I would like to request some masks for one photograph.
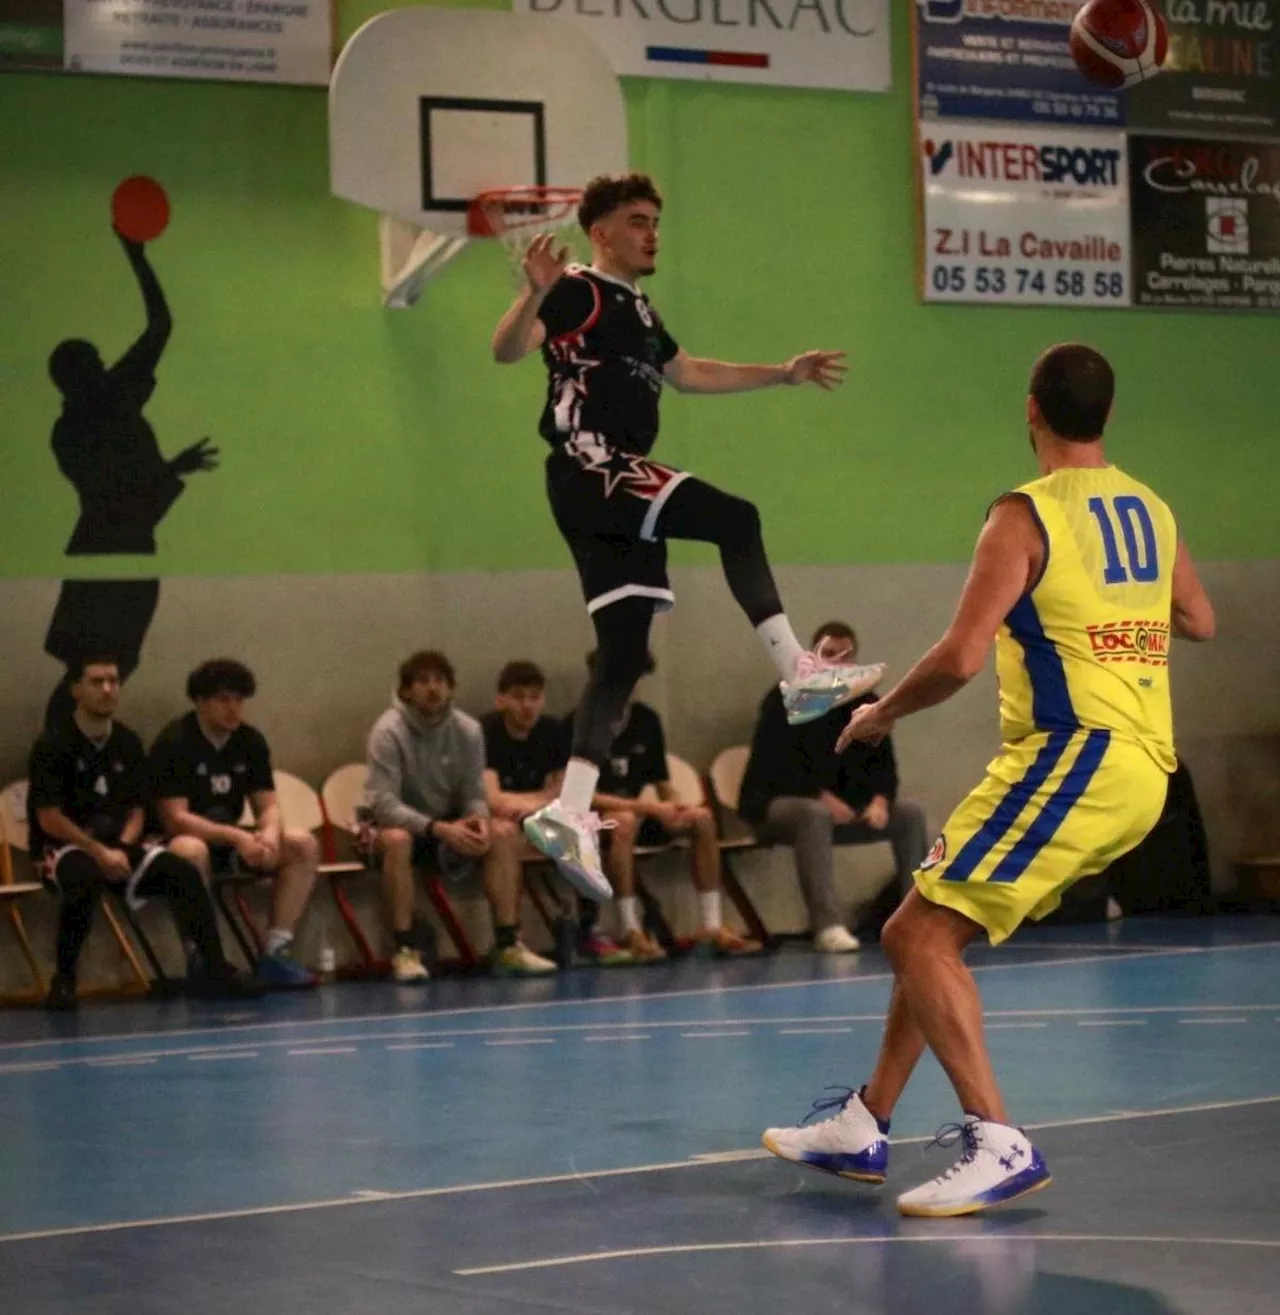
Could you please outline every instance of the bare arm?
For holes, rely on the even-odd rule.
[[[1033,518],[1023,497],[1009,497],[996,504],[978,540],[971,568],[952,623],[940,639],[883,699],[858,707],[836,745],[841,751],[854,739],[876,740],[889,732],[896,720],[942,702],[963,688],[982,668],[1002,621],[1041,570],[1044,548]]]
[[[279,849],[281,838],[281,821],[277,794],[273,791],[260,791],[251,794],[250,799],[256,822],[256,830],[263,843],[275,850]]]
[[[692,393],[729,393],[749,391],[785,384],[815,383],[826,391],[840,384],[846,368],[841,362],[843,352],[808,352],[777,365],[737,364],[690,356],[682,348],[663,369],[665,377],[678,391]]]
[[[537,792],[508,792],[502,790],[496,770],[486,768],[484,774],[485,797],[491,813],[495,816],[518,820],[547,804],[555,795],[549,784]]]
[[[1200,580],[1194,563],[1184,542],[1179,538],[1172,581],[1172,626],[1174,634],[1182,638],[1195,641],[1207,641],[1215,637],[1216,619],[1212,604]]]
[[[118,364],[127,368],[141,368],[149,373],[155,370],[172,331],[172,318],[160,284],[146,257],[144,245],[120,236],[120,240],[135,275],[143,298],[147,319],[147,326]]]
[[[213,822],[190,811],[188,797],[172,797],[158,799],[157,810],[167,836],[191,835],[214,847],[224,847],[235,846],[238,841],[243,839],[244,833],[239,827]]]
[[[548,289],[538,292],[526,287],[502,318],[494,331],[491,347],[494,359],[499,364],[515,363],[540,347],[545,339],[545,327],[538,318],[538,313]]]
[[[119,842],[121,846],[132,846],[137,844],[141,838],[144,824],[144,810],[140,807],[135,807],[130,812],[120,833]]]
[[[101,863],[101,856],[112,848],[100,842],[69,819],[60,807],[42,807],[35,810],[39,826],[46,836],[67,845],[74,845],[90,854],[97,862]]]

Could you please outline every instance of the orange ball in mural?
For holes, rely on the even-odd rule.
[[[169,221],[170,214],[168,197],[160,184],[150,177],[141,175],[128,178],[118,185],[112,196],[112,220],[114,229],[123,237],[131,241],[141,243],[152,241],[163,233]]]

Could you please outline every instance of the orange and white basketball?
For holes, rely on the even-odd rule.
[[[1163,16],[1150,0],[1090,0],[1077,11],[1071,26],[1069,45],[1076,65],[1087,79],[1102,86],[1115,89],[1131,87],[1156,75],[1165,61],[1168,50],[1168,34]]]

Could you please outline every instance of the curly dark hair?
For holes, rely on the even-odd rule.
[[[189,674],[186,687],[187,696],[192,702],[228,693],[245,698],[252,698],[256,692],[256,680],[249,668],[238,660],[227,658],[217,658],[205,661]]]
[[[456,688],[456,674],[453,665],[442,652],[435,650],[419,650],[411,655],[402,662],[399,669],[399,692],[404,693],[418,680],[430,674],[435,674],[444,679],[451,689]]]
[[[583,231],[589,234],[592,226],[623,205],[637,201],[651,201],[660,211],[663,204],[662,196],[652,178],[645,174],[634,172],[626,175],[601,175],[592,179],[585,188],[578,210],[578,221]]]

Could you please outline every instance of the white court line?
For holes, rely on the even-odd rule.
[[[593,1031],[606,1027],[618,1029],[642,1028],[654,1030],[731,1025],[773,1027],[783,1024],[838,1024],[851,1023],[884,1024],[884,1011],[862,1014],[767,1016],[711,1020],[688,1018],[681,1019],[550,1024],[486,1028],[448,1028],[419,1031],[385,1031],[345,1034],[323,1039],[330,1044],[436,1038],[463,1038],[536,1033],[568,1034]],[[1082,1015],[1107,1016],[1271,1011],[1280,1007],[1276,1002],[1257,1004],[1199,1004],[994,1010],[985,1012],[984,1020],[1032,1018],[1071,1019]],[[300,1039],[295,1037],[283,1040],[229,1040],[222,1046],[177,1047],[138,1052],[121,1052],[139,1058],[176,1058],[195,1053],[212,1054],[254,1046],[262,1050],[296,1047]],[[53,1062],[56,1067],[91,1065],[111,1056],[65,1056]],[[14,1064],[0,1063],[0,1075],[27,1070],[31,1061],[19,1061]]]
[[[105,1057],[89,1060],[89,1067],[102,1068],[151,1065],[159,1062],[155,1057]]]
[[[0,1245],[68,1236],[78,1236],[309,1211],[357,1206],[377,1202],[414,1200],[528,1187],[544,1186],[708,1166],[731,1161],[770,1157],[768,1150],[756,1149],[749,1151],[726,1151],[670,1162],[516,1179],[381,1193],[375,1198],[349,1196],[295,1203],[31,1231],[0,1235]],[[1141,1111],[1123,1111],[1105,1115],[1023,1125],[1026,1130],[1062,1129],[1106,1123],[1192,1114],[1280,1103],[1280,1093],[1261,1097]],[[893,1138],[894,1146],[932,1142],[934,1137]]]
[[[1037,1022],[994,1022],[990,1023],[984,1022],[984,1029],[988,1031],[993,1030],[1022,1029],[1031,1029],[1046,1028],[1050,1025],[1046,1020]]]
[[[545,1045],[553,1045],[557,1043],[555,1038],[514,1038],[494,1040],[489,1040],[484,1043],[486,1047],[499,1047]]]
[[[681,1032],[680,1036],[687,1039],[741,1037],[751,1035],[750,1030],[716,1030],[713,1031]]]
[[[225,1060],[243,1060],[257,1058],[259,1054],[258,1050],[244,1051],[227,1050],[229,1051],[209,1052],[187,1055],[188,1062],[209,1062]]]
[[[682,998],[849,986],[892,981],[891,972],[850,976],[733,986],[717,986],[670,991],[595,997],[588,1000],[531,1001],[496,1005],[479,1005],[449,1009],[355,1015],[342,1018],[309,1019],[214,1027],[148,1031],[87,1037],[59,1038],[0,1043],[0,1051],[63,1045],[82,1045],[305,1027],[342,1026],[362,1023],[433,1019],[563,1008],[579,1008],[603,1004],[633,1004]],[[1145,961],[1156,958],[1280,948],[1280,939],[1233,945],[1178,947],[1137,951],[1120,958],[1119,962]],[[1068,967],[1117,961],[1115,954],[1098,953],[1066,959],[1057,958],[1009,963],[972,965],[973,973],[1006,972],[1045,967]],[[1036,947],[1028,944],[1027,951],[1034,951]]]
[[[1149,1021],[1145,1019],[1082,1019],[1077,1021],[1077,1027],[1120,1027],[1147,1026]]]
[[[475,1277],[585,1264],[593,1262],[684,1254],[832,1246],[876,1246],[884,1244],[918,1245],[967,1243],[975,1245],[1005,1245],[1008,1241],[1106,1244],[1203,1245],[1280,1248],[1280,1240],[1227,1238],[1025,1233],[1002,1232],[998,1235],[952,1234],[878,1235],[855,1237],[762,1240],[698,1244],[684,1244],[603,1251],[455,1270],[454,1274],[461,1277]]]
[[[1213,1025],[1246,1024],[1249,1020],[1243,1017],[1220,1017],[1216,1018],[1178,1018],[1177,1023],[1184,1025]]]
[[[319,1047],[291,1049],[287,1051],[287,1055],[320,1055],[349,1054],[356,1053],[357,1047]]]
[[[586,1043],[600,1043],[646,1041],[651,1039],[651,1035],[638,1033],[612,1036],[607,1035],[593,1036],[586,1036],[581,1039]]]
[[[426,1042],[422,1043],[392,1044],[385,1047],[389,1051],[409,1051],[454,1048],[454,1042]]]
[[[849,1027],[801,1027],[797,1028],[785,1028],[779,1029],[779,1035],[843,1034],[851,1034],[853,1029]]]

